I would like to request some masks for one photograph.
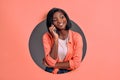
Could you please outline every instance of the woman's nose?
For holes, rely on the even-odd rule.
[[[62,19],[58,19],[58,23],[61,23],[62,21]]]

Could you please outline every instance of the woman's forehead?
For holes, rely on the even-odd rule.
[[[53,17],[58,17],[56,16],[64,15],[61,11],[58,11],[54,13]]]

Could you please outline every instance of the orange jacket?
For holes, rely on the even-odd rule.
[[[81,61],[82,55],[83,44],[81,35],[78,33],[71,30],[69,30],[68,43],[67,42],[68,51],[65,58],[64,57],[63,63],[65,61],[69,61],[70,67],[68,70],[73,70],[79,67]],[[50,56],[50,52],[52,48],[52,46],[54,42],[52,41],[54,41],[52,37],[49,32],[48,32],[44,34],[43,37],[43,42],[44,50],[45,54],[44,63],[46,62],[49,66],[53,66],[57,63],[55,62],[60,62],[58,58],[56,60],[54,59]],[[54,69],[53,72],[53,73],[57,73],[58,69]]]

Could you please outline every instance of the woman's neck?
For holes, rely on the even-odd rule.
[[[66,30],[63,30],[59,31],[59,38],[65,40],[68,36],[68,32],[70,31]]]

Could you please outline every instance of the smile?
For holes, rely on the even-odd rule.
[[[60,23],[59,26],[63,26],[63,23]]]

